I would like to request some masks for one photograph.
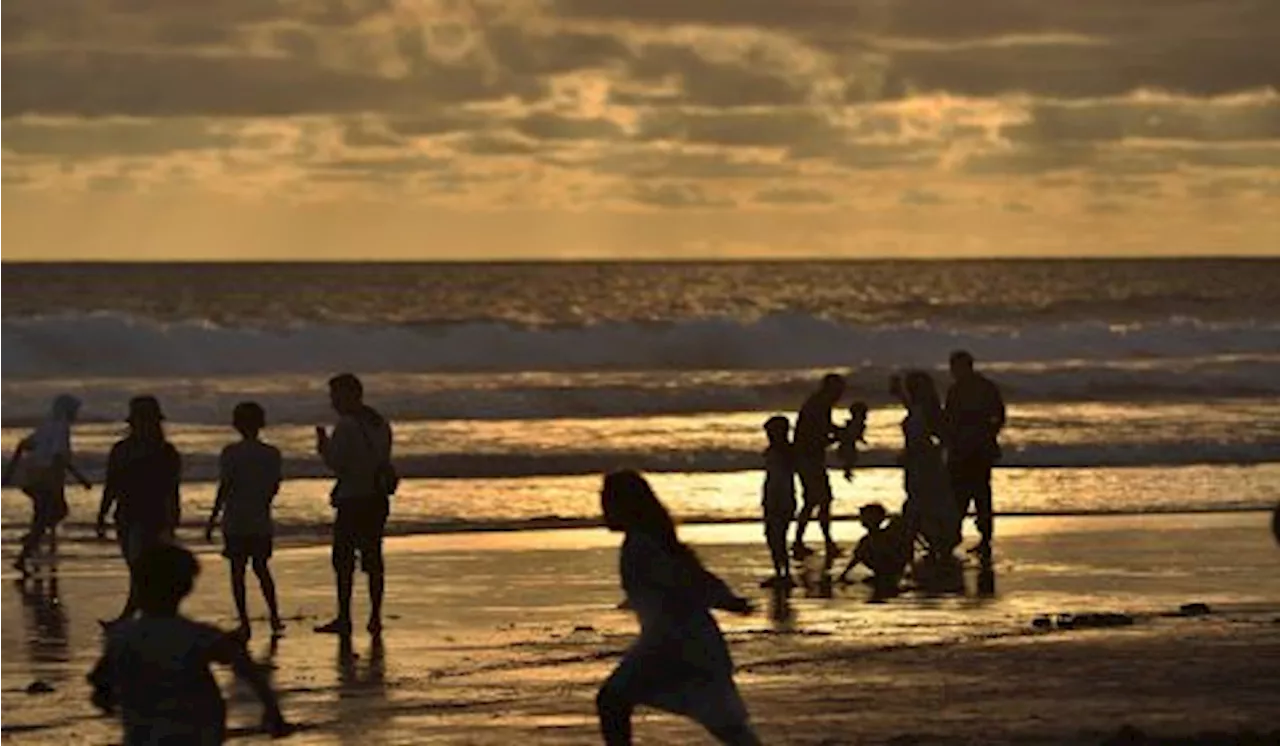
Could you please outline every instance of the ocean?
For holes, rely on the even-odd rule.
[[[1010,408],[1003,467],[997,477],[998,508],[1010,512],[1129,512],[1270,507],[1280,493],[1280,259],[1173,259],[728,263],[416,264],[4,264],[3,269],[3,445],[8,452],[59,391],[73,392],[86,402],[75,445],[90,472],[99,474],[130,395],[152,392],[164,403],[170,434],[184,453],[191,505],[206,505],[233,403],[251,397],[268,408],[269,438],[285,451],[290,478],[277,510],[282,522],[307,527],[325,519],[323,468],[310,453],[313,425],[330,422],[324,383],[335,372],[350,370],[364,377],[369,400],[396,423],[397,464],[408,479],[394,519],[413,529],[442,525],[537,525],[593,517],[597,473],[628,464],[658,473],[677,513],[707,520],[747,519],[757,510],[760,425],[773,412],[793,412],[823,372],[849,372],[851,395],[872,403],[869,452],[853,484],[834,474],[843,513],[865,499],[900,500],[900,476],[892,467],[902,412],[887,398],[887,376],[905,367],[933,368],[943,384],[948,352],[967,348],[1005,392]],[[28,510],[22,497],[5,491],[3,516],[10,526]],[[73,506],[73,521],[93,513]]]

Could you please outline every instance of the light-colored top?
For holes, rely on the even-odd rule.
[[[235,657],[232,644],[219,629],[178,616],[156,617],[144,616],[121,623],[110,631],[103,657],[90,675],[91,682],[97,687],[110,690],[122,713],[126,744],[153,742],[158,734],[169,736],[177,743],[210,744],[222,742],[225,726],[225,702],[209,667],[215,662],[228,663]],[[142,741],[149,732],[153,740]]]
[[[219,495],[223,501],[222,527],[225,534],[232,535],[268,536],[274,533],[270,507],[282,481],[282,459],[280,451],[275,447],[257,440],[243,440],[225,447],[220,458]]]
[[[29,435],[22,441],[23,458],[32,469],[46,469],[52,467],[58,459],[69,460],[72,454],[71,439],[71,424],[65,420],[57,419],[50,419],[43,422]]]
[[[335,475],[336,481],[331,493],[331,503],[335,506],[345,501],[382,497],[376,485],[379,465],[391,459],[393,434],[389,423],[370,408],[360,415],[346,415],[340,418],[321,455],[326,465]]]

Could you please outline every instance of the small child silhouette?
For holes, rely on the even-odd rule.
[[[110,629],[104,654],[88,677],[93,688],[92,703],[107,714],[121,709],[125,745],[162,743],[217,744],[224,742],[226,705],[209,668],[212,663],[228,664],[252,688],[264,705],[263,727],[273,738],[287,735],[292,729],[281,714],[275,693],[242,646],[218,629],[188,619],[177,611],[181,602],[192,590],[200,567],[191,552],[177,546],[163,545],[146,550],[136,562],[138,618],[123,620]]]

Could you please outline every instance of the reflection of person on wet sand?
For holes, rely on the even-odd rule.
[[[15,483],[32,500],[33,514],[29,532],[21,539],[21,549],[13,564],[20,572],[27,573],[27,560],[38,551],[41,542],[48,534],[52,550],[56,553],[56,528],[69,512],[65,494],[66,475],[73,475],[88,491],[92,484],[72,463],[71,428],[78,415],[82,403],[74,397],[63,393],[54,399],[49,417],[19,444],[4,470],[4,484]]]
[[[65,662],[69,660],[69,647],[67,615],[59,593],[59,583],[55,567],[47,577],[31,578],[25,576],[14,581],[25,608],[31,611],[31,628],[27,636],[30,659],[34,662]]]
[[[794,456],[789,438],[790,424],[785,417],[779,415],[768,418],[764,426],[769,445],[764,452],[765,476],[762,492],[762,508],[765,534],[774,569],[774,575],[762,583],[762,587],[793,587],[787,548],[788,533],[796,511]]]
[[[632,744],[631,716],[635,706],[641,704],[695,719],[722,743],[749,746],[760,743],[748,721],[747,711],[733,680],[733,664],[726,643],[709,609],[718,608],[741,613],[751,612],[750,602],[734,594],[720,579],[705,569],[695,554],[678,540],[672,518],[640,473],[625,471],[606,476],[600,498],[607,528],[626,533],[620,555],[620,571],[623,589],[641,625],[640,636],[598,692],[597,705],[602,733],[607,746]]]
[[[822,380],[820,388],[807,399],[798,414],[794,435],[794,450],[796,457],[796,469],[802,489],[803,504],[797,519],[796,531],[792,554],[798,559],[803,559],[814,553],[804,545],[804,535],[809,522],[816,511],[825,542],[827,555],[839,556],[839,550],[832,537],[831,528],[832,490],[827,469],[826,456],[828,448],[836,441],[839,429],[832,421],[832,409],[845,391],[845,379],[837,374],[827,374]]]

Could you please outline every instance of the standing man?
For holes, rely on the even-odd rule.
[[[948,435],[948,468],[952,489],[962,517],[967,514],[970,504],[974,504],[977,515],[977,525],[981,539],[975,550],[986,557],[990,555],[993,533],[993,516],[991,478],[993,466],[1001,456],[998,437],[1006,421],[1006,408],[1001,394],[995,383],[975,370],[973,356],[967,351],[960,350],[952,353],[949,362],[953,382],[947,393],[944,413],[945,429]]]
[[[357,554],[362,570],[367,574],[371,610],[367,630],[377,638],[382,628],[381,613],[385,581],[382,546],[391,495],[395,488],[383,476],[389,472],[392,446],[392,428],[383,416],[363,402],[363,385],[354,374],[344,373],[329,380],[330,403],[339,417],[331,435],[321,426],[316,426],[317,452],[337,479],[331,493],[331,504],[336,511],[333,527],[332,563],[335,571],[337,592],[337,616],[333,621],[315,628],[316,632],[349,636],[352,630],[351,605]]]
[[[842,376],[833,373],[825,375],[818,390],[809,396],[799,411],[794,432],[794,446],[795,468],[801,485],[803,504],[797,519],[797,526],[792,552],[795,558],[802,559],[814,553],[802,542],[807,526],[816,510],[826,545],[826,552],[829,557],[839,556],[839,550],[831,536],[831,505],[833,498],[826,462],[826,451],[837,439],[839,428],[831,421],[832,409],[844,392],[846,384]]]

